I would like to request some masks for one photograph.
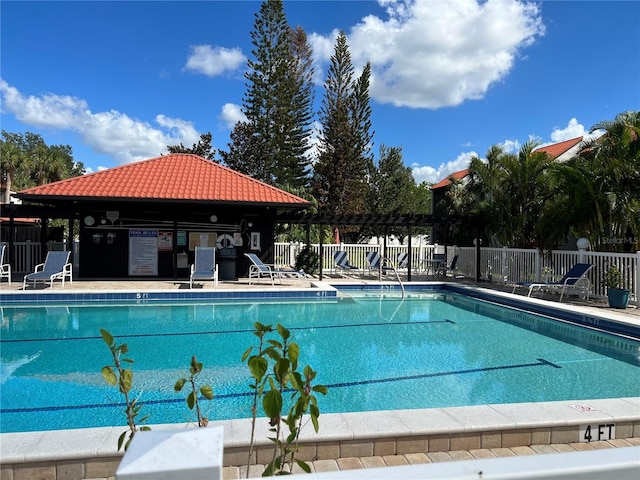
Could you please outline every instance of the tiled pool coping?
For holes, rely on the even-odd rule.
[[[495,405],[321,415],[319,435],[309,427],[303,431],[300,459],[306,460],[443,451],[509,447],[523,445],[579,442],[580,425],[616,424],[616,438],[640,437],[640,397],[607,399]],[[19,471],[55,479],[108,477],[114,475],[122,454],[116,450],[117,439],[126,427],[114,427],[0,434],[0,477],[16,478]],[[311,289],[281,290],[248,290],[189,292],[143,291],[98,292],[94,291],[56,292],[0,292],[0,305],[18,304],[28,301],[41,303],[82,302],[103,300],[145,302],[184,299],[297,299],[302,298],[335,299],[339,292],[327,283],[313,282]],[[444,289],[545,314],[559,310],[576,322],[599,328],[609,327],[637,337],[640,326],[639,320],[607,311],[605,316],[588,308],[519,297],[506,293],[455,284],[430,283],[411,285],[409,290],[419,288]],[[225,447],[225,465],[246,465],[250,424],[249,419],[210,422],[224,427]],[[257,463],[267,463],[269,454],[268,421],[260,421],[257,431]],[[340,285],[340,290],[362,289],[364,284]],[[186,428],[184,424],[158,426],[154,428]],[[390,291],[396,287],[392,285],[376,285]]]
[[[303,430],[298,458],[307,461],[313,460],[410,454],[419,453],[570,443],[580,442],[580,425],[615,425],[615,438],[640,438],[640,397],[628,398],[496,405],[320,415],[320,433],[315,434],[310,425]],[[60,480],[75,478],[113,477],[123,454],[116,449],[118,437],[127,427],[115,427],[1,434],[0,441],[2,478],[17,478],[20,474]],[[224,430],[224,465],[246,465],[251,422],[247,419],[210,422],[211,426],[222,426]],[[252,463],[268,463],[271,454],[268,419],[259,419],[256,431],[257,454]],[[151,426],[154,430],[163,429],[189,428],[183,424]]]

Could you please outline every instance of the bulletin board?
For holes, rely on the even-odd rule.
[[[202,247],[216,247],[217,238],[217,234],[213,232],[189,232],[189,250],[195,250],[195,246]]]

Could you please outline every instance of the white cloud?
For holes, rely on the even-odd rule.
[[[467,100],[482,98],[490,87],[506,77],[522,49],[532,44],[545,30],[538,6],[533,3],[511,0],[489,0],[481,2],[474,0],[440,1],[421,0],[379,0],[389,16],[384,19],[371,15],[364,18],[347,33],[350,52],[354,66],[358,68],[369,60],[372,64],[371,97],[378,102],[414,108],[438,108],[458,105]],[[328,37],[313,35],[308,36],[314,49],[326,61],[333,52],[334,31]]]
[[[516,140],[507,139],[498,145],[502,147],[503,151],[507,153],[516,153],[520,150],[521,146],[520,141]]]
[[[446,178],[453,173],[467,168],[472,157],[477,156],[476,152],[472,151],[470,152],[461,153],[456,159],[440,165],[437,169],[430,166],[425,166],[413,165],[412,168],[413,177],[417,184],[424,182],[435,183]]]
[[[231,103],[227,103],[223,105],[221,112],[218,116],[218,119],[222,121],[227,128],[232,129],[237,122],[246,122],[247,118],[243,112],[241,106]]]
[[[82,137],[84,143],[91,147],[95,152],[108,155],[120,163],[128,163],[156,156],[167,151],[167,145],[182,143],[189,145],[198,141],[199,135],[192,123],[179,119],[170,118],[160,114],[156,116],[154,125],[135,119],[115,110],[95,113],[91,112],[86,101],[76,97],[64,96],[48,93],[41,96],[26,96],[0,78],[0,93],[2,97],[3,113],[13,113],[17,119],[26,125],[63,130],[74,131]]]
[[[588,132],[582,124],[578,123],[577,118],[571,118],[567,125],[568,126],[564,128],[554,127],[554,128],[550,136],[554,143],[558,143],[567,140],[575,138],[580,136],[584,136],[588,134]]]
[[[246,63],[247,59],[242,53],[240,48],[229,49],[221,47],[212,47],[208,45],[195,45],[190,47],[190,54],[184,69],[192,72],[206,75],[211,77],[219,75],[227,71],[232,71],[237,69]]]

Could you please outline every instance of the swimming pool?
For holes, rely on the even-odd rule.
[[[282,323],[292,331],[301,347],[301,364],[310,364],[318,373],[318,382],[329,386],[329,394],[319,400],[322,413],[581,399],[631,397],[639,395],[638,339],[606,334],[444,290],[427,293],[412,291],[407,299],[384,290],[375,294],[344,288],[348,296],[311,300],[192,301],[182,304],[159,301],[151,304],[15,306],[3,308],[2,331],[1,432],[47,430],[124,424],[121,400],[115,389],[104,384],[99,370],[111,361],[100,336],[100,328],[107,328],[120,342],[128,343],[134,363],[134,386],[152,423],[183,423],[192,418],[182,395],[173,393],[173,383],[186,373],[192,354],[204,363],[203,381],[212,385],[216,395],[208,415],[216,420],[247,417],[249,413],[248,374],[239,357],[254,341],[251,330],[255,321],[268,324]]]

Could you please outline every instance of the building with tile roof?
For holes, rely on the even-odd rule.
[[[244,261],[244,252],[252,250],[267,262],[272,260],[275,219],[278,215],[295,213],[310,206],[309,201],[193,154],[170,154],[24,190],[15,194],[23,203],[22,212],[41,205],[49,218],[64,218],[69,220],[70,230],[79,237],[79,278],[119,278],[141,276],[176,278],[187,276],[195,245],[218,247],[218,259],[228,265],[234,258],[234,276],[243,275],[248,266]],[[74,232],[74,220],[80,221]],[[231,276],[231,269],[227,266],[226,273]]]

